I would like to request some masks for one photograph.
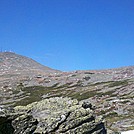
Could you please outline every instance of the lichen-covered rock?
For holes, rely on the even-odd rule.
[[[26,106],[18,106],[14,108],[14,115],[18,115],[17,117],[15,116],[12,119],[11,123],[10,123],[12,127],[14,132],[12,133],[17,134],[67,134],[106,134],[106,132],[102,118],[103,117],[96,117],[93,110],[90,108],[92,104],[81,104],[75,99],[73,100],[69,98],[56,97],[54,98],[47,99],[37,102],[35,102]],[[90,107],[87,106],[89,105]]]

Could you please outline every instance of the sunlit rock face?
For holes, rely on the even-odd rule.
[[[87,105],[85,101],[83,105],[83,103],[79,103],[76,99],[65,98],[59,97],[54,97],[56,98],[45,99],[41,101],[37,102],[35,102],[26,106],[18,106],[11,110],[3,110],[3,115],[1,112],[0,118],[1,122],[0,123],[0,127],[4,126],[3,127],[0,131],[3,134],[4,131],[9,132],[11,132],[8,134],[29,134],[33,133],[38,134],[86,134],[94,133],[99,134],[106,134],[106,130],[104,124],[104,122],[101,116],[96,116],[93,109],[92,105],[88,102]],[[8,131],[5,130],[7,129]]]

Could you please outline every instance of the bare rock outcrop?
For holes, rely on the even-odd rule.
[[[0,115],[0,128],[3,128],[2,130],[0,129],[0,133],[4,134],[5,130],[3,129],[6,129],[7,134],[59,134],[106,134],[106,131],[103,120],[101,116],[96,116],[93,109],[91,108],[91,104],[89,103],[86,104],[80,103],[75,99],[71,99],[66,97],[64,98],[60,97],[56,97],[54,98],[44,99],[44,100],[37,102],[32,103],[26,106],[19,106],[15,107],[12,111],[7,109],[5,114],[5,110],[2,111]],[[10,129],[11,131],[8,130]]]

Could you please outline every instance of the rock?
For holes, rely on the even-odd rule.
[[[101,116],[96,116],[93,110],[89,107],[85,106],[85,104],[81,104],[75,99],[66,98],[58,97],[54,97],[56,98],[45,99],[41,101],[32,103],[26,106],[19,106],[15,107],[11,114],[11,112],[7,111],[4,115],[4,121],[2,121],[1,120],[3,120],[3,115],[0,115],[0,122],[0,127],[4,125],[5,126],[10,126],[5,128],[10,132],[5,134],[57,134],[92,134],[90,133],[97,134],[106,134],[106,131],[103,120]],[[4,126],[2,131],[0,128],[0,134],[4,132],[4,128]],[[10,129],[13,131],[9,131]]]
[[[95,109],[95,105],[94,107],[89,101],[83,101],[82,106],[84,109],[90,108],[90,109],[94,110]]]
[[[130,131],[121,132],[121,134],[133,134],[134,132],[134,130],[128,130]]]

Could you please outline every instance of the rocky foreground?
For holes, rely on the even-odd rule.
[[[94,107],[88,102],[79,103],[76,99],[65,98],[59,97],[54,97],[56,98],[45,99],[41,101],[37,102],[35,102],[26,106],[18,106],[11,110],[6,110],[1,108],[0,115],[0,134],[106,134],[106,130],[104,124],[104,122],[101,116],[96,116],[94,111]]]

